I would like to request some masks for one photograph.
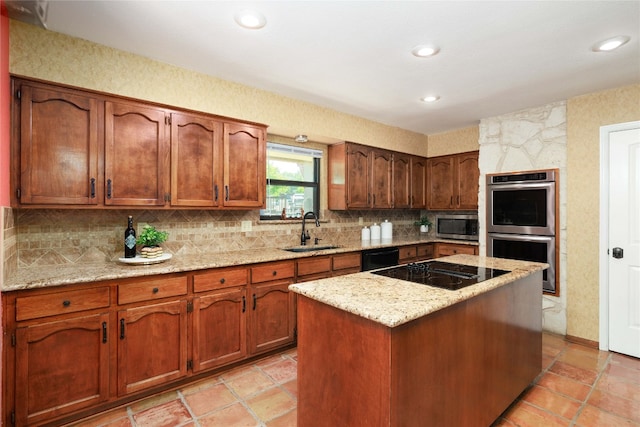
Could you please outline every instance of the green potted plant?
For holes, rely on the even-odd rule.
[[[146,225],[136,240],[136,244],[141,247],[140,252],[141,256],[147,258],[153,258],[161,256],[163,254],[163,250],[160,246],[168,237],[168,232],[163,231],[159,231],[154,227],[150,225]]]
[[[419,220],[414,222],[414,225],[419,226],[420,226],[420,232],[423,233],[427,233],[430,225],[432,224],[428,218],[427,216],[422,216]]]

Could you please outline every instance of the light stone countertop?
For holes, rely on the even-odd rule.
[[[502,286],[534,273],[548,268],[548,264],[469,255],[455,255],[437,259],[441,261],[511,271],[509,273],[454,291],[419,284],[364,272],[290,285],[290,290],[306,297],[390,327],[396,327],[480,294]],[[542,283],[540,293],[542,299]]]
[[[477,246],[479,242],[421,238],[414,239],[394,239],[390,241],[379,241],[367,242],[355,241],[344,244],[335,249],[313,251],[301,253],[285,251],[277,247],[193,255],[173,254],[171,259],[162,263],[149,265],[129,265],[114,261],[79,265],[79,264],[43,267],[30,267],[18,269],[17,275],[8,278],[2,285],[2,292],[75,284],[149,276],[153,275],[185,272],[266,262],[285,260],[292,260],[301,258],[365,250],[373,248],[439,242],[473,245]]]

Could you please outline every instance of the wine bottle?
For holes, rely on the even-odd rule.
[[[136,255],[136,234],[135,230],[133,226],[133,220],[132,216],[128,216],[128,226],[124,233],[124,258],[134,258]]]

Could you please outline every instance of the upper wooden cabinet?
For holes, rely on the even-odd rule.
[[[183,113],[173,113],[171,117],[171,206],[178,206],[217,207],[219,204],[222,179],[221,174],[222,166],[221,149],[222,124],[209,117]]]
[[[418,209],[426,209],[427,205],[427,158],[416,156],[411,156],[410,173],[411,191],[410,195],[411,203],[411,208]]]
[[[13,196],[25,205],[51,204],[60,205],[96,205],[98,201],[100,145],[98,134],[100,109],[98,100],[91,96],[68,90],[40,87],[25,84],[15,89],[12,137],[21,141],[20,150],[14,150],[12,154],[13,164],[12,178],[15,189]]]
[[[248,207],[259,208],[264,207],[266,188],[266,141],[264,128],[250,125],[234,123],[224,123],[224,146],[223,150],[224,166],[224,189],[223,206],[228,207]]]
[[[393,176],[393,208],[411,208],[411,183],[412,185],[411,162],[412,156],[407,154],[399,153],[394,153],[393,156],[392,172]]]
[[[166,110],[153,108],[142,104],[107,101],[105,105],[105,205],[130,206],[164,206],[169,189],[168,172],[169,145],[167,135],[168,114]]]
[[[478,151],[452,155],[429,158],[427,166],[428,199],[427,208],[433,210],[476,210],[478,206],[478,182],[479,178],[478,157]]]
[[[414,156],[347,142],[329,146],[329,209],[339,210],[358,209],[420,208],[419,203],[413,206],[412,201],[413,175],[411,171],[411,163]],[[416,187],[418,192],[424,184],[424,178]],[[419,200],[423,197],[418,195]]]
[[[203,113],[185,112],[148,103],[40,82],[15,78],[11,81],[15,92],[12,114],[12,205],[23,207],[71,206],[168,208],[173,207],[256,209],[264,206],[266,189],[266,126],[243,123]]]

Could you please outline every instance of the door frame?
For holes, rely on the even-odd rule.
[[[614,132],[636,129],[640,128],[640,121],[629,122],[610,125],[600,127],[600,206],[599,210],[600,220],[599,245],[599,349],[609,351],[609,262],[610,258],[607,252],[609,243],[609,212],[608,208],[609,198],[609,175],[610,171],[609,164],[610,134]]]

